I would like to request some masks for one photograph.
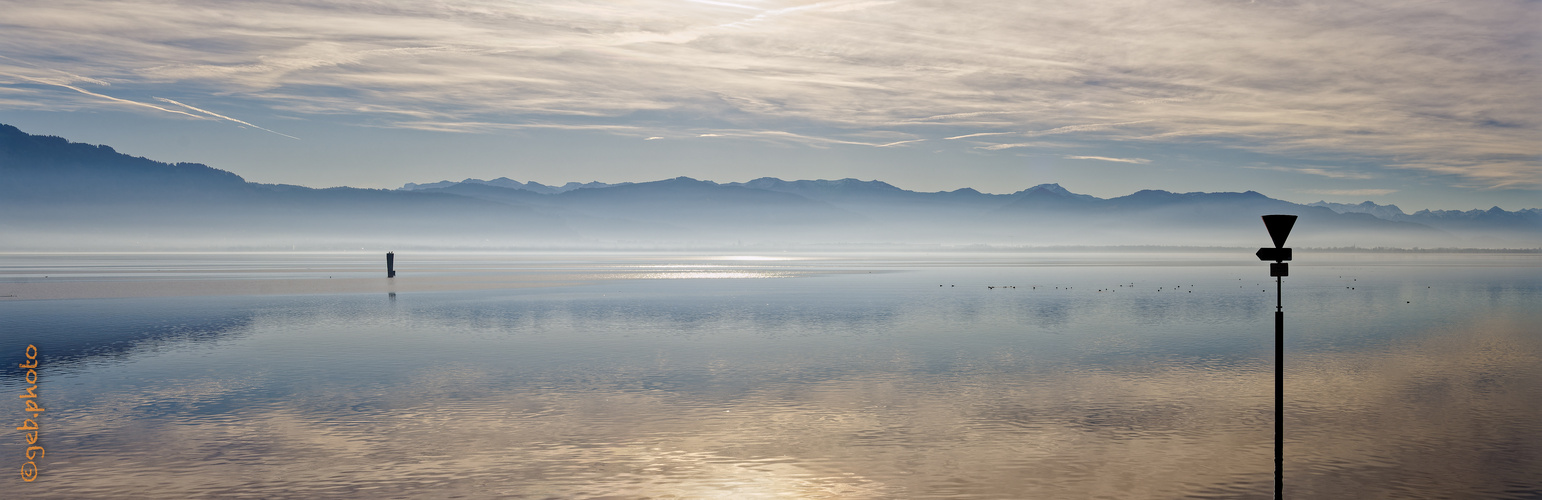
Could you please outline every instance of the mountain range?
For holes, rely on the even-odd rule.
[[[116,248],[498,248],[521,247],[671,248],[733,245],[792,246],[801,245],[876,244],[1078,246],[1099,245],[1254,246],[1268,241],[1258,216],[1286,212],[1300,217],[1290,242],[1299,246],[1349,246],[1534,248],[1542,245],[1542,211],[1421,211],[1410,215],[1391,205],[1294,204],[1255,192],[1187,193],[1147,190],[1107,199],[1072,192],[1057,184],[1042,184],[1008,194],[990,194],[967,188],[942,192],[915,192],[875,180],[787,180],[765,177],[745,182],[718,183],[684,177],[648,182],[610,184],[595,182],[550,186],[506,178],[408,184],[397,190],[308,187],[247,182],[235,173],[193,163],[167,163],[121,154],[107,146],[73,143],[58,137],[32,135],[7,125],[0,125],[0,250]]]
[[[1307,206],[1325,207],[1340,213],[1366,213],[1385,220],[1412,222],[1459,233],[1480,233],[1490,230],[1503,230],[1510,229],[1525,230],[1536,225],[1538,220],[1542,215],[1542,209],[1532,208],[1511,212],[1503,210],[1496,206],[1486,210],[1420,210],[1412,214],[1407,214],[1395,205],[1380,205],[1367,201],[1357,204],[1330,203],[1323,201],[1317,201]]]

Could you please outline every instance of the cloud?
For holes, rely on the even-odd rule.
[[[1026,148],[1034,148],[1048,150],[1055,150],[1073,148],[1086,146],[1068,142],[1046,141],[1035,141],[1012,143],[1007,143],[976,147],[975,150],[996,151],[1007,149]]]
[[[985,132],[983,133],[977,133],[948,137],[944,138],[947,140],[953,140],[976,137],[1000,135],[1004,135],[1013,134],[1010,132]]]
[[[591,124],[592,125],[556,123],[510,123],[455,121],[418,120],[397,122],[386,126],[428,131],[463,133],[482,133],[501,130],[531,130],[536,129],[553,130],[596,131],[624,135],[640,135],[647,131],[643,128],[621,125]]]
[[[763,9],[756,7],[734,3],[710,1],[711,0],[687,0],[691,2],[710,5],[723,6],[749,10],[762,11]]]
[[[1147,164],[1152,161],[1148,159],[1138,158],[1117,158],[1097,156],[1064,156],[1064,158],[1069,159],[1097,160],[1102,161],[1138,164]]]
[[[1022,134],[1002,133],[978,133],[946,138],[955,139],[996,135],[1017,135],[1025,137],[1038,137],[1047,135],[1068,134],[1086,132],[1097,132],[1111,130],[1120,127],[1150,122],[1147,120],[1113,123],[1097,123],[1065,126],[1044,130],[1027,132]],[[1041,147],[1045,143],[1037,142],[1004,143],[978,147],[980,149],[991,151],[1027,147]],[[1101,157],[1071,157],[1066,158],[1081,159],[1106,159]],[[1106,160],[1110,161],[1122,161],[1120,160]]]
[[[926,139],[904,139],[896,141],[877,142],[855,138],[850,140],[816,135],[803,134],[781,130],[725,129],[721,129],[708,133],[701,133],[696,137],[723,137],[758,140],[776,143],[785,143],[800,144],[815,147],[827,147],[831,145],[847,145],[866,146],[878,148],[896,146],[909,143],[919,142]]]
[[[651,136],[682,136],[702,129],[779,130],[809,138],[807,144],[868,144],[872,133],[911,134],[911,139],[1063,135],[1088,140],[1238,149],[1292,158],[1392,168],[1475,188],[1542,188],[1542,90],[1536,3],[1517,0],[1399,2],[1370,0],[1322,8],[1307,3],[1164,0],[1135,4],[1113,1],[972,2],[966,8],[940,3],[795,0],[601,3],[492,3],[464,0],[423,3],[320,3],[257,1],[211,5],[196,9],[146,0],[40,3],[8,8],[0,69],[40,63],[79,81],[108,82],[189,103],[237,96],[294,116],[332,116],[377,126],[420,127],[422,122],[471,124],[443,128],[478,131],[483,123],[609,125]],[[983,154],[1022,146],[1008,141],[976,149]],[[146,111],[179,112],[137,102]],[[62,99],[36,90],[38,101]]]
[[[1078,132],[1090,132],[1108,130],[1123,126],[1146,123],[1151,120],[1141,120],[1118,123],[1099,123],[1067,126],[1059,127],[1047,130],[1029,132],[1022,135],[1028,137],[1034,137],[1046,135],[1062,134]]]
[[[961,118],[975,118],[983,116],[1000,115],[1016,114],[1016,112],[1008,111],[979,111],[975,112],[957,113],[932,116],[915,119],[914,122],[940,121],[943,120],[953,120]]]
[[[1304,174],[1326,177],[1336,179],[1370,179],[1376,176],[1363,172],[1351,171],[1340,169],[1330,169],[1315,167],[1262,166],[1245,166],[1241,168],[1251,169],[1275,171]]]

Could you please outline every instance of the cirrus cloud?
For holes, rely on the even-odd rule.
[[[1141,164],[1147,164],[1151,162],[1151,160],[1142,158],[1120,158],[1096,156],[1065,156],[1066,159],[1093,160],[1122,163]]]
[[[182,99],[239,96],[291,115],[344,116],[370,126],[472,131],[533,127],[615,130],[642,137],[719,136],[808,144],[902,147],[924,140],[971,139],[983,154],[1033,145],[1020,139],[1049,135],[1102,143],[1199,144],[1293,157],[1328,157],[1445,178],[1472,189],[1542,188],[1542,112],[1537,3],[1517,0],[1403,2],[1370,0],[1322,5],[1288,1],[1235,2],[1218,0],[977,2],[899,1],[498,2],[455,0],[427,3],[260,1],[189,5],[141,0],[106,2],[66,0],[54,2],[7,2],[0,51],[0,84],[9,95],[0,106],[20,106],[14,91],[28,92],[32,107],[79,108],[115,103],[89,85],[107,85]],[[40,68],[74,77],[55,85],[98,99],[71,98],[36,86]],[[135,100],[145,111],[182,112]]]

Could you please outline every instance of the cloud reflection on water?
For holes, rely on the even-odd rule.
[[[231,415],[187,411],[249,390],[212,379],[129,395],[102,395],[90,413],[57,421],[72,456],[54,470],[54,492],[83,495],[131,491],[148,496],[429,495],[597,497],[886,498],[901,496],[1076,498],[1105,497],[1247,496],[1268,492],[1270,475],[1270,380],[1268,366],[1221,367],[1170,362],[1140,367],[1060,367],[1026,373],[996,369],[988,359],[971,370],[933,375],[901,369],[810,380],[778,378],[731,392],[675,391],[638,387],[635,372],[584,367],[514,378],[468,364],[415,369],[410,383],[372,388],[323,383],[292,398],[239,406]],[[1536,488],[1535,479],[1523,475],[1542,443],[1534,416],[1542,406],[1532,387],[1542,372],[1536,339],[1520,324],[1497,322],[1473,325],[1463,341],[1444,336],[1374,353],[1334,353],[1305,357],[1291,371],[1287,485],[1308,496],[1502,496],[1506,488]],[[156,415],[145,408],[183,408]]]
[[[57,407],[43,498],[247,496],[745,498],[1088,498],[1255,497],[1268,493],[1272,477],[1272,366],[1251,330],[1264,323],[1251,292],[1221,291],[1229,270],[1195,278],[1202,294],[1160,295],[1156,292],[1008,294],[936,286],[935,272],[777,280],[654,280],[545,291],[402,295],[397,301],[353,296],[271,299],[253,308],[244,324],[212,327],[220,343],[168,342],[102,363],[59,363],[48,381]],[[1532,417],[1542,410],[1542,342],[1532,330],[1537,314],[1517,307],[1534,288],[1491,295],[1481,283],[1430,291],[1439,321],[1382,303],[1415,287],[1384,287],[1368,272],[1360,278],[1374,293],[1354,297],[1382,305],[1344,308],[1335,288],[1302,275],[1299,310],[1334,316],[1290,323],[1307,345],[1291,353],[1288,366],[1287,487],[1305,497],[1535,497],[1542,428]],[[1395,335],[1365,331],[1348,316],[1371,311]],[[1023,278],[988,269],[962,278]],[[1103,276],[1081,268],[1066,275]],[[1321,331],[1337,319],[1340,331]]]

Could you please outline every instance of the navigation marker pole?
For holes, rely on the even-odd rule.
[[[1260,248],[1255,255],[1262,261],[1276,261],[1270,265],[1270,276],[1276,277],[1277,291],[1277,300],[1275,316],[1275,451],[1275,500],[1283,500],[1283,403],[1284,395],[1283,378],[1284,348],[1282,294],[1282,277],[1288,276],[1288,265],[1284,262],[1292,259],[1292,250],[1283,246],[1297,218],[1295,215],[1264,215],[1262,218],[1275,245],[1275,248]]]

